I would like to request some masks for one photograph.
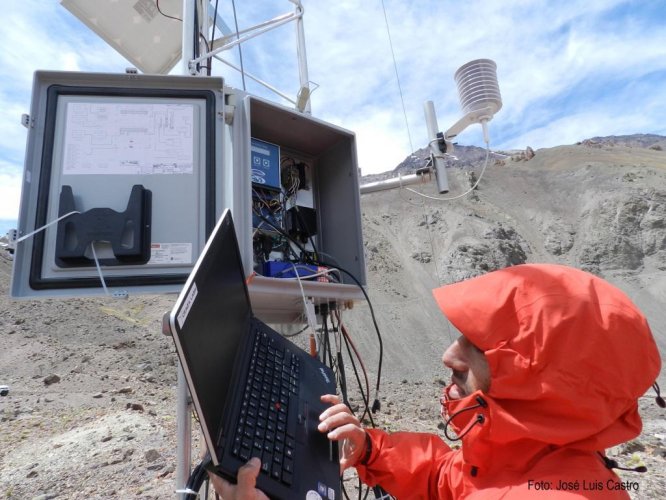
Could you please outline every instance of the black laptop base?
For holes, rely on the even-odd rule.
[[[233,482],[239,468],[254,456],[261,460],[261,469],[256,486],[271,498],[282,499],[312,498],[312,492],[317,492],[324,500],[340,498],[340,479],[337,474],[339,459],[337,443],[330,442],[325,435],[318,431],[319,415],[327,408],[319,399],[321,394],[335,393],[334,375],[330,369],[259,321],[253,321],[254,332],[248,340],[253,344],[245,351],[250,354],[248,379],[235,385],[233,400],[240,399],[233,407],[241,409],[234,415],[230,415],[228,429],[220,443],[219,454],[221,461],[215,472]],[[307,385],[299,383],[302,370],[318,378]],[[327,456],[336,467],[321,467],[321,456]]]

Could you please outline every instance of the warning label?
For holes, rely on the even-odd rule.
[[[151,243],[151,256],[149,264],[192,264],[192,243]]]

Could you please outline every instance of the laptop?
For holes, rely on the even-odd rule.
[[[227,208],[217,223],[168,317],[168,324],[187,382],[212,462],[209,469],[234,483],[239,468],[252,457],[259,457],[263,462],[256,486],[270,497],[277,499],[340,499],[340,484],[338,446],[317,430],[320,413],[327,407],[319,401],[322,394],[336,394],[335,377],[331,369],[279,334],[253,315],[231,212]]]

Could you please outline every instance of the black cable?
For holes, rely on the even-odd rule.
[[[656,380],[652,386],[653,390],[655,391],[657,395],[655,399],[656,402],[658,406],[662,408],[666,408],[666,402],[662,396],[661,397],[660,387],[657,381]]]
[[[365,493],[362,500],[366,500],[368,496],[370,491],[370,487],[366,485],[365,488],[366,488]],[[362,492],[360,477],[359,479],[359,500],[361,500],[361,490]]]
[[[211,76],[211,63],[212,59],[210,56],[207,60],[207,64],[205,65],[199,63],[199,68],[205,68],[206,70],[207,76]],[[205,44],[207,53],[208,51],[209,53],[211,49],[207,39],[206,38],[203,33],[199,32],[199,39],[203,40],[204,45]]]
[[[372,407],[372,412],[374,413],[380,409],[380,403],[378,397],[381,379],[381,373],[383,362],[383,342],[374,311],[371,301],[366,291],[356,277],[350,272],[339,266],[334,266],[324,261],[319,260],[318,264],[325,267],[333,267],[348,275],[356,284],[363,294],[368,304],[370,311],[374,327],[377,334],[379,345],[379,354],[378,371],[376,387],[376,397]]]
[[[360,379],[356,365],[353,360],[353,356],[351,352],[348,339],[344,335],[343,337],[348,354],[352,363],[352,367],[358,384],[362,399],[364,403],[365,408],[363,413],[360,418],[361,422],[364,419],[366,414],[367,414],[370,420],[372,428],[376,427],[370,411],[369,397],[363,389],[363,385]]]
[[[347,384],[345,368],[341,345],[336,341],[336,361],[338,369],[337,377],[339,382],[343,403],[347,406],[351,408],[348,397]],[[341,338],[342,334],[339,322],[337,327],[334,320],[334,314],[332,309],[329,313],[330,315],[331,325],[334,335],[339,335]]]
[[[347,351],[355,376],[364,405],[364,410],[359,420],[363,420],[367,413],[372,427],[376,427],[374,420],[370,412],[369,398],[369,394],[366,395],[366,392],[363,387],[364,386],[359,375],[356,364],[355,357],[360,361],[366,384],[369,391],[369,385],[366,371],[359,354],[355,347],[355,346],[350,347],[351,341],[346,330],[338,317],[338,328],[340,329]],[[343,402],[351,409],[351,405],[346,401]]]
[[[164,13],[161,9],[159,5],[159,0],[156,0],[156,6],[159,13],[163,16],[167,18],[173,19],[178,21],[182,22],[184,21],[180,18],[168,15]]]
[[[297,205],[294,205],[294,210],[301,225],[304,229],[308,231],[308,237],[313,249],[315,256],[315,258],[318,258],[319,252],[318,254],[317,248],[315,245],[312,234],[309,233],[309,229],[302,215],[299,210]]]
[[[211,461],[210,455],[207,452],[203,459],[193,470],[188,479],[186,486],[187,489],[195,492],[199,492],[207,476],[207,466]],[[185,500],[196,500],[199,493],[185,493]]]
[[[343,402],[346,406],[350,406],[348,395],[347,387],[346,376],[343,357],[341,351],[337,351],[336,355],[337,357],[338,374],[340,389],[342,396]]]
[[[309,326],[307,323],[305,327],[304,327],[300,330],[294,333],[288,334],[284,334],[282,335],[286,338],[291,338],[301,334],[307,330]]]
[[[215,35],[217,20],[218,6],[219,0],[216,0],[215,3],[213,19],[213,26],[211,35],[209,51],[213,47],[215,39]],[[212,67],[212,56],[208,61],[208,74],[211,75]]]
[[[193,59],[198,58],[200,54],[199,47],[199,39],[200,35],[199,22],[199,14],[198,9],[197,2],[194,2],[194,24],[196,28],[193,34],[193,52],[194,50]],[[197,68],[196,66],[197,73],[200,71],[201,67],[200,63],[197,63]]]
[[[376,387],[376,397],[372,406],[373,414],[381,408],[381,404],[379,400],[379,393],[381,381],[381,372],[383,364],[383,342],[372,304],[370,299],[366,291],[357,278],[351,273],[340,266],[335,266],[319,259],[316,263],[321,266],[335,268],[349,276],[355,283],[364,295],[369,307],[374,328],[377,334],[379,345],[379,352],[378,371]],[[260,214],[258,214],[259,217],[295,244],[300,249],[304,256],[307,256],[307,252],[298,242],[282,229],[276,226]]]
[[[387,498],[387,492],[380,487],[382,486],[376,486],[372,488],[376,499],[382,499]],[[389,498],[393,498],[392,496]]]
[[[326,316],[323,316],[323,321],[324,345],[324,352],[322,358],[324,360],[327,353],[328,355],[329,361],[329,365],[333,370],[334,366],[331,347],[330,336],[328,327],[328,323],[326,320]]]

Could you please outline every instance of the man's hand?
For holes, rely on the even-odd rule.
[[[209,474],[210,481],[218,495],[224,500],[269,500],[266,495],[256,488],[256,480],[259,474],[261,463],[259,459],[255,457],[250,459],[247,463],[239,469],[237,476],[237,484],[233,485],[224,479],[214,474]]]
[[[337,441],[341,441],[340,449],[341,453],[340,462],[341,473],[348,468],[355,466],[363,456],[366,444],[365,431],[357,417],[352,414],[350,409],[344,404],[340,402],[340,397],[333,395],[323,395],[320,401],[333,405],[320,415],[320,423],[317,429],[323,433],[327,433],[328,440]]]

